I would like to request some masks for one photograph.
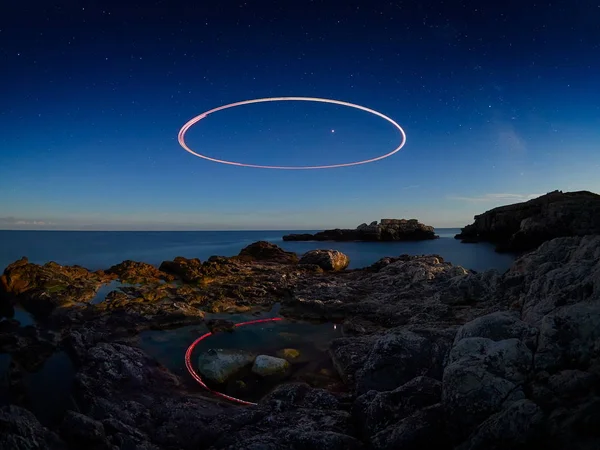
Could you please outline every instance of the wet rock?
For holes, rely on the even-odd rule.
[[[360,429],[362,437],[369,439],[390,426],[394,425],[423,408],[439,403],[441,398],[442,385],[440,381],[427,377],[418,377],[392,391],[381,392],[375,391],[369,391],[357,398],[353,406],[353,415],[355,422]]]
[[[93,298],[100,285],[110,280],[115,276],[92,272],[80,266],[62,266],[54,262],[50,262],[43,265],[29,263],[26,257],[7,266],[0,278],[0,301],[14,303],[18,301],[29,312],[39,317],[47,317],[57,308],[66,308],[86,303]]]
[[[474,434],[467,439],[464,444],[460,445],[456,450],[505,450],[538,448],[540,443],[544,436],[544,415],[541,409],[534,403],[527,399],[523,399],[514,403],[504,410],[490,417],[478,427]]]
[[[300,260],[299,264],[309,264],[316,265],[327,271],[340,271],[346,269],[348,266],[350,261],[348,256],[336,250],[313,250],[304,254]]]
[[[118,276],[121,281],[133,284],[142,283],[150,283],[157,282],[160,280],[171,281],[175,278],[173,276],[159,270],[152,265],[146,263],[127,260],[115,265],[111,266],[108,270],[104,271],[108,274],[114,274]]]
[[[277,376],[281,376],[286,374],[290,368],[290,364],[287,360],[266,355],[260,355],[255,358],[252,368],[252,372],[262,377]]]
[[[285,251],[276,245],[265,241],[258,241],[246,247],[240,251],[239,256],[240,257],[245,260],[258,261],[266,261],[275,262],[283,264],[294,264],[298,262],[298,256],[294,253]]]
[[[251,353],[240,350],[234,350],[222,349],[216,350],[212,349],[199,356],[198,361],[198,369],[201,375],[212,382],[219,383],[224,383],[242,369],[248,366],[254,362],[255,356]]]
[[[214,334],[220,332],[233,332],[235,329],[235,323],[232,321],[221,319],[212,319],[207,321],[206,320],[206,325],[210,332]]]
[[[204,275],[202,271],[202,262],[197,258],[189,259],[182,257],[177,257],[172,261],[163,261],[158,269],[161,271],[173,275],[188,283],[196,282],[202,279]]]
[[[68,411],[62,422],[60,429],[61,436],[72,448],[83,448],[93,450],[108,450],[112,448],[106,436],[103,424],[84,415],[73,411]]]
[[[58,436],[41,425],[32,413],[22,408],[12,405],[0,407],[0,448],[14,450],[66,450],[67,446],[58,438]]]
[[[291,348],[286,348],[277,351],[276,354],[279,358],[283,358],[289,362],[294,362],[299,360],[301,355],[299,351],[295,349]]]

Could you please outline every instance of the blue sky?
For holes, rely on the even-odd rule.
[[[0,53],[9,63],[3,76],[6,93],[0,100],[0,229],[315,229],[353,226],[382,218],[415,218],[438,227],[464,226],[474,215],[498,205],[522,201],[553,189],[600,191],[600,91],[595,74],[600,73],[599,9],[587,2],[574,6],[562,0],[552,6],[498,5],[464,2],[464,12],[442,7],[433,14],[421,5],[407,6],[401,12],[391,3],[360,10],[361,3],[311,2],[309,8],[293,11],[280,2],[243,12],[232,1],[185,11],[156,2],[141,2],[136,10],[108,0],[101,8],[85,2],[25,11],[32,6],[2,6],[8,25],[0,29]],[[191,156],[177,145],[178,129],[193,116],[223,104],[269,96],[313,96],[349,101],[377,110],[399,122],[407,133],[407,144],[401,152],[378,163],[348,168],[317,171],[271,171],[219,165]],[[210,156],[259,164],[329,164],[364,159],[391,151],[400,139],[391,124],[360,111],[333,105],[291,102],[251,105],[220,112],[197,124],[189,133],[189,146]]]

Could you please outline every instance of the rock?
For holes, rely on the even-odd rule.
[[[262,399],[260,403],[268,405],[279,410],[301,408],[333,410],[340,408],[340,401],[328,390],[311,388],[307,383],[287,383],[278,386],[269,394]]]
[[[215,350],[211,349],[198,357],[198,370],[202,376],[211,381],[219,384],[224,383],[242,369],[253,363],[256,355],[240,350],[231,350],[223,349]]]
[[[204,274],[202,272],[202,262],[197,258],[189,259],[182,257],[177,257],[172,261],[163,261],[158,269],[161,271],[173,275],[188,283],[196,282],[203,278]]]
[[[309,264],[317,265],[326,271],[340,271],[346,269],[350,263],[348,256],[336,250],[312,250],[303,255],[299,262],[300,265]]]
[[[108,441],[103,424],[84,415],[73,411],[67,411],[60,428],[63,439],[73,448],[98,449],[105,449],[110,450],[112,447]]]
[[[518,312],[500,311],[477,318],[460,328],[455,337],[455,344],[464,338],[475,337],[481,337],[497,341],[514,338],[518,339],[528,344],[529,349],[533,349],[537,344],[537,340],[538,330],[527,323],[518,318]]]
[[[456,450],[499,450],[540,448],[539,444],[544,437],[544,415],[541,409],[534,403],[524,398],[514,403],[504,410],[490,417],[478,427],[477,431],[462,444]]]
[[[419,376],[426,376],[441,379],[444,365],[451,347],[454,331],[422,330],[411,331],[402,328],[392,330],[377,339],[368,353],[363,364],[355,373],[356,383],[356,389],[359,394],[364,393],[370,390],[385,391],[392,390]]]
[[[495,208],[475,217],[475,222],[463,228],[456,238],[471,241],[488,241],[498,243],[498,251],[509,251],[516,252],[534,249],[544,242],[558,237],[600,234],[600,195],[585,191],[564,193],[560,191],[554,191],[530,201]]]
[[[112,266],[104,273],[117,275],[121,281],[132,284],[159,282],[159,280],[171,281],[175,278],[173,276],[159,270],[152,265],[146,263],[127,260]]]
[[[371,438],[371,448],[379,450],[394,450],[398,449],[409,450],[419,450],[425,448],[446,449],[450,450],[451,447],[448,442],[445,431],[444,412],[440,404],[430,406],[418,411],[395,424],[386,428]]]
[[[54,262],[49,262],[43,265],[29,263],[26,257],[6,267],[3,274],[0,278],[0,302],[13,304],[18,301],[29,312],[38,317],[47,317],[56,309],[80,305],[91,300],[100,286],[111,280],[114,276],[93,272],[79,266],[62,266]]]
[[[226,332],[233,332],[235,329],[235,323],[232,321],[221,319],[212,319],[205,322],[207,327],[211,333]]]
[[[363,224],[359,225],[356,229],[335,229],[327,230],[314,234],[292,234],[283,236],[283,241],[394,241],[415,241],[433,239],[437,238],[433,227],[422,224],[415,219],[406,220],[404,219],[382,219],[380,225],[375,221],[369,225]]]
[[[600,304],[591,304],[580,303],[560,308],[556,313],[547,315],[541,322],[539,339],[535,361],[535,370],[553,373],[562,368],[587,370],[593,362],[600,362]]]
[[[291,348],[287,348],[276,351],[276,355],[280,358],[283,358],[289,362],[293,362],[298,360],[299,359],[301,355],[299,351],[295,349]]]
[[[14,450],[67,450],[67,446],[52,432],[42,426],[34,415],[29,411],[14,405],[0,407],[0,448]]]
[[[291,366],[287,360],[266,355],[258,355],[254,361],[252,368],[252,372],[258,375],[263,377],[274,376],[280,376],[285,375],[288,370]]]
[[[508,339],[499,341],[478,337],[470,337],[459,340],[451,350],[448,363],[444,370],[443,381],[443,404],[456,439],[466,438],[474,429],[491,415],[501,411],[515,402],[525,398],[523,387],[532,369],[532,353],[519,339]]]
[[[246,260],[257,261],[264,261],[275,262],[283,264],[294,264],[298,262],[298,258],[296,254],[292,252],[287,252],[276,245],[265,241],[258,241],[246,247],[240,251],[239,256],[240,257]]]
[[[440,381],[427,377],[418,377],[391,391],[382,392],[370,391],[357,398],[353,406],[353,417],[360,428],[362,437],[370,440],[374,436],[388,427],[394,425],[423,408],[439,403],[441,398],[442,385]]]

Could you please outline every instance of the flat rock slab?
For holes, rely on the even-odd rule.
[[[252,368],[252,372],[260,376],[266,377],[276,375],[285,375],[289,368],[291,363],[284,359],[266,355],[258,355],[255,360]]]

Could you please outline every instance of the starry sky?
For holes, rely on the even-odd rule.
[[[382,218],[415,218],[438,227],[462,226],[472,221],[472,216],[498,205],[521,201],[556,189],[600,191],[600,3],[596,0],[419,1],[335,0],[182,2],[178,0],[35,1],[0,4],[0,51],[2,82],[0,101],[0,229],[316,229],[353,226]],[[199,113],[231,102],[273,96],[306,96],[342,100],[375,109],[397,121],[407,133],[407,145],[398,153],[380,162],[347,168],[313,171],[275,171],[220,165],[189,155],[176,143],[180,126]],[[208,156],[253,164],[282,165],[333,164],[371,158],[393,150],[401,136],[388,122],[364,112],[326,103],[280,102],[249,105],[216,113],[193,127],[187,137],[188,146]]]

